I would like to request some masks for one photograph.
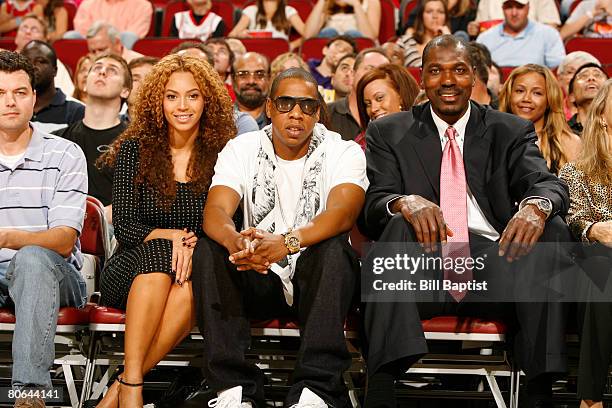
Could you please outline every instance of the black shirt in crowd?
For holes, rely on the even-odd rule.
[[[330,117],[330,130],[334,131],[340,134],[343,140],[354,140],[361,131],[361,129],[358,123],[352,115],[349,108],[348,99],[345,97],[329,104],[328,105]]]
[[[106,206],[111,204],[112,198],[113,169],[108,168],[98,169],[95,163],[99,156],[107,150],[112,141],[126,129],[127,125],[123,122],[111,128],[100,130],[93,129],[86,126],[82,120],[71,125],[67,128],[60,130],[54,133],[79,145],[83,151],[87,160],[88,180],[88,193],[101,201]]]

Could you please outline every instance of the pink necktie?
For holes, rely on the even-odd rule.
[[[452,258],[454,266],[456,258],[469,258],[470,254],[467,215],[467,188],[464,165],[461,152],[456,141],[457,131],[452,127],[448,127],[445,133],[448,140],[444,148],[441,165],[440,194],[440,206],[446,223],[454,233],[454,237],[448,237],[447,244],[442,246],[442,255],[445,260],[444,265],[451,263],[445,258]],[[468,282],[472,280],[472,268],[466,268],[461,272],[445,268],[444,279],[456,283]],[[467,291],[450,290],[449,294],[459,303],[466,295]]]

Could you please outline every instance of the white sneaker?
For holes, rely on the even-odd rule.
[[[302,391],[298,403],[291,406],[290,408],[328,408],[328,405],[317,395],[306,387]]]
[[[242,386],[236,386],[217,393],[217,398],[211,399],[208,403],[208,407],[213,408],[252,408],[252,404],[249,402],[242,402]]]

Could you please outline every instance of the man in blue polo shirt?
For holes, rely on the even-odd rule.
[[[82,307],[86,300],[85,284],[79,272],[82,260],[78,239],[83,223],[87,190],[86,160],[83,153],[77,145],[64,139],[52,136],[32,127],[30,123],[36,99],[36,93],[33,88],[34,68],[27,58],[17,53],[0,50],[0,306],[14,307],[16,318],[12,347],[13,362],[12,385],[16,390],[31,387],[46,389],[51,386],[49,370],[54,360],[54,339],[59,307],[64,306]],[[15,407],[44,406],[43,400],[17,400]]]
[[[519,66],[530,63],[542,65],[552,68],[557,67],[565,56],[565,50],[562,40],[558,31],[547,25],[529,20],[529,0],[504,0],[503,5],[504,23],[496,26],[484,32],[477,38],[477,42],[484,44],[490,51],[494,62],[501,66]]]

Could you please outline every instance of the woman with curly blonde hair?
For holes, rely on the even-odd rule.
[[[217,155],[236,132],[231,101],[223,84],[211,66],[197,58],[170,54],[155,65],[143,84],[136,103],[134,117],[128,128],[99,161],[115,168],[113,187],[113,226],[119,245],[118,251],[108,262],[101,276],[101,301],[103,305],[126,309],[125,352],[125,369],[98,407],[122,406],[127,407],[142,407],[143,375],[151,369],[191,331],[195,323],[190,277],[193,251],[198,238],[202,236],[203,208]]]
[[[573,161],[580,149],[581,145],[580,138],[571,131],[565,119],[563,107],[563,93],[559,84],[550,70],[543,66],[535,64],[527,64],[513,70],[504,84],[500,94],[500,111],[511,113],[533,122],[538,138],[539,148],[551,171],[556,174],[565,163]]]

